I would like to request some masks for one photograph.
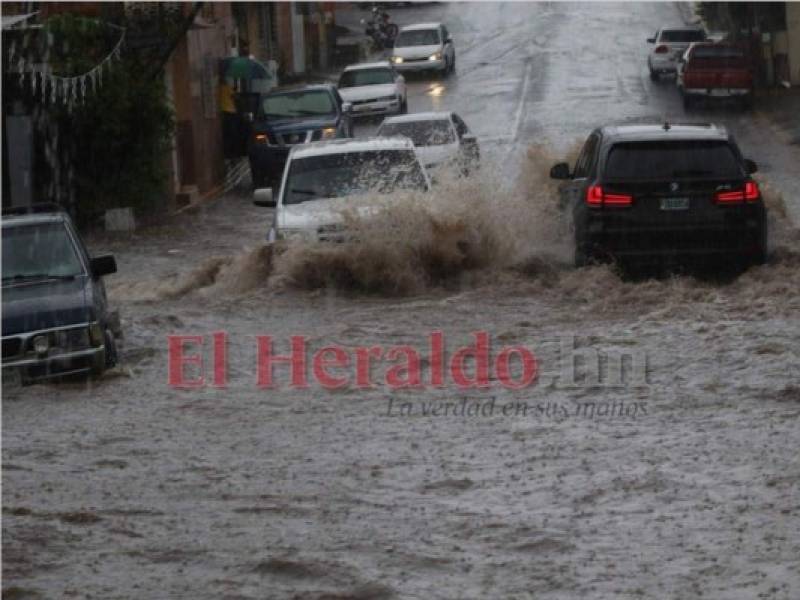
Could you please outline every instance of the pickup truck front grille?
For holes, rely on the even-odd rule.
[[[301,144],[307,143],[311,141],[313,136],[314,131],[312,130],[298,132],[281,134],[275,134],[279,145],[283,146]]]

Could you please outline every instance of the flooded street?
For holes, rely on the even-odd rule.
[[[393,598],[797,598],[800,594],[800,429],[800,242],[796,146],[759,146],[757,126],[733,109],[691,116],[729,125],[747,156],[761,162],[770,218],[770,262],[736,277],[623,278],[611,265],[575,269],[549,169],[599,124],[649,118],[686,118],[673,84],[647,80],[645,38],[664,23],[681,23],[674,3],[591,6],[555,3],[429,5],[394,12],[395,20],[447,19],[459,49],[458,74],[444,81],[411,80],[409,110],[456,110],[480,137],[483,164],[470,180],[443,178],[427,202],[412,197],[382,221],[364,225],[360,244],[291,243],[277,253],[264,244],[273,211],[255,207],[243,190],[131,234],[96,234],[88,238],[92,251],[113,251],[120,271],[106,280],[110,301],[122,317],[121,364],[95,382],[45,384],[3,391],[3,587],[17,598],[271,598],[375,600]],[[272,389],[257,386],[257,336],[271,336],[276,354],[289,354],[291,336],[306,336],[310,355],[322,348],[411,347],[421,353],[421,385],[397,390],[384,377],[392,360],[375,361],[369,387],[356,386],[353,366],[329,369],[350,379],[339,389],[327,389],[311,378],[307,389],[292,388],[288,365],[276,363]],[[510,390],[495,369],[486,388],[461,389],[450,380],[437,388],[428,349],[432,332],[443,332],[446,357],[488,331],[493,359],[506,346],[529,348],[539,369],[535,386]],[[194,390],[168,385],[168,335],[203,335],[206,385]],[[224,388],[212,385],[212,333],[227,333],[227,380]],[[511,364],[511,379],[522,377],[518,363]],[[374,124],[364,123],[356,134],[369,135]]]

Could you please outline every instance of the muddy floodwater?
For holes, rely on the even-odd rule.
[[[123,321],[122,365],[95,382],[40,385],[3,392],[3,587],[10,598],[289,598],[316,599],[451,598],[797,598],[800,587],[800,464],[797,457],[800,404],[800,235],[788,222],[779,197],[770,196],[772,243],[770,262],[733,279],[678,276],[625,280],[610,266],[573,270],[541,149],[532,148],[521,179],[502,193],[488,172],[470,181],[445,181],[427,203],[405,197],[375,222],[360,225],[359,244],[294,244],[277,255],[261,244],[270,216],[234,193],[195,214],[179,216],[124,238],[95,235],[90,245],[115,252],[121,269],[106,284]],[[291,335],[306,336],[310,351],[334,344],[341,348],[410,346],[421,352],[421,386],[396,390],[384,380],[387,364],[377,364],[369,389],[350,384],[332,391],[310,380],[308,389],[291,388],[288,366],[275,366],[275,388],[256,386],[257,335],[271,335],[277,353],[288,354]],[[485,389],[430,386],[429,334],[442,331],[448,352],[472,342],[474,332],[488,332],[495,355],[506,346],[524,346],[537,356],[538,380],[522,390],[509,389],[493,372]],[[209,385],[212,332],[227,333],[227,387],[178,390],[168,384],[168,334],[203,335]]]

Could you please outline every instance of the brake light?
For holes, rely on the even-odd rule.
[[[757,201],[760,197],[760,192],[756,181],[747,181],[743,189],[731,191],[720,191],[715,194],[714,199],[717,204],[731,204],[740,203],[744,201],[753,202]]]
[[[255,139],[255,143],[262,144],[268,144],[269,142],[268,137],[266,134],[260,133],[259,134],[255,134],[254,141]]]
[[[586,201],[588,205],[597,207],[604,206],[612,206],[619,207],[632,205],[634,196],[625,194],[611,194],[605,193],[601,186],[591,186],[587,190]]]
[[[655,49],[655,53],[660,54],[664,54],[669,52],[669,47],[666,45],[660,45]]]

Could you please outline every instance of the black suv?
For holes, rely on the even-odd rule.
[[[757,170],[755,162],[743,158],[732,136],[723,128],[712,125],[663,125],[608,126],[593,131],[586,142],[573,169],[565,162],[552,167],[550,177],[567,181],[560,187],[561,203],[574,229],[576,267],[590,262],[615,260],[642,263],[672,263],[679,259],[693,259],[689,266],[712,259],[743,267],[765,262],[767,251],[767,227],[766,210],[757,183],[749,176]]]
[[[22,383],[74,374],[98,374],[117,363],[117,355],[113,332],[117,328],[116,315],[109,312],[102,276],[116,272],[116,263],[112,254],[90,258],[69,216],[52,206],[39,206],[33,208],[4,212],[2,222],[2,366],[4,383],[16,381]]]
[[[328,83],[301,87],[274,90],[263,96],[260,100],[249,148],[249,158],[254,188],[274,187],[282,176],[288,154],[292,146],[315,141],[353,137],[353,128],[350,104],[343,101],[336,88]]]

